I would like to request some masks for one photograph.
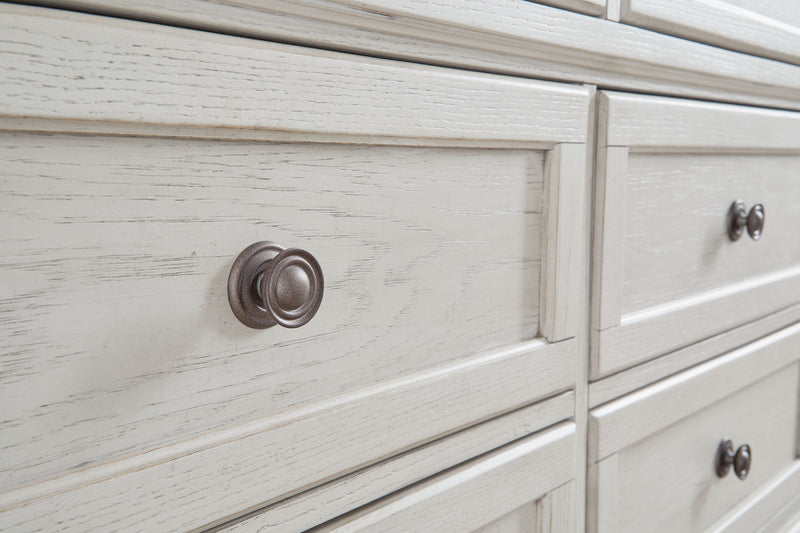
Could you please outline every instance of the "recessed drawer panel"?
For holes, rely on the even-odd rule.
[[[705,531],[778,478],[790,486],[796,484],[798,413],[800,367],[796,348],[800,333],[800,325],[792,327],[591,411],[590,418],[590,452],[592,467],[592,508],[596,512],[592,526],[596,532],[640,532],[645,524],[648,531]],[[770,503],[777,509],[795,496],[788,492],[783,500]]]
[[[191,529],[271,501],[445,434],[569,388],[574,382],[578,252],[570,247],[580,238],[589,93],[586,89],[368,59],[96,17],[6,5],[2,20],[9,63],[0,98],[0,150],[4,164],[0,187],[2,390],[3,419],[13,430],[4,434],[0,505],[21,529],[36,528],[37,506],[71,489],[102,490],[103,505],[80,491],[69,497],[99,505],[92,528],[125,527],[121,507],[132,508],[124,475],[137,477],[143,499],[131,523],[144,528],[149,516],[163,530]],[[259,240],[307,249],[317,260],[325,281],[321,306],[311,321],[299,328],[251,329],[238,322],[229,304],[228,278],[236,256]],[[85,530],[78,507],[63,504],[59,521]],[[242,292],[258,299],[268,290],[255,275]],[[290,296],[275,292],[292,312]]]
[[[603,138],[598,168],[597,223],[601,230],[596,234],[595,259],[593,377],[600,377],[727,330],[798,302],[800,283],[800,242],[796,238],[796,228],[800,226],[800,190],[797,186],[797,169],[800,165],[800,114],[663,98],[603,93]],[[731,205],[740,199],[742,213],[733,226],[735,241],[729,233]]]

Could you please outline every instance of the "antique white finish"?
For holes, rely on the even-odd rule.
[[[385,495],[389,494],[501,445],[529,434],[537,428],[546,427],[570,417],[574,410],[574,392],[566,392],[555,397],[448,436],[420,448],[415,449],[273,505],[259,511],[226,529],[226,533],[253,531],[287,532],[304,530],[337,517],[345,509],[355,509]],[[526,507],[513,515],[526,515]],[[571,516],[575,518],[575,509],[570,506]]]
[[[800,114],[618,93],[601,93],[595,224],[596,231],[594,285],[592,376],[596,378],[682,347],[797,303],[800,286],[800,249],[794,236],[800,223],[800,190],[795,185],[800,156]],[[732,243],[724,228],[730,203],[740,198],[750,205],[763,202],[767,215],[766,229],[758,243],[747,238]]]
[[[756,500],[772,495],[772,505],[764,505],[747,518],[748,523],[765,523],[776,504],[787,501],[786,494],[796,481],[798,414],[800,388],[797,342],[800,326],[794,326],[591,411],[589,452],[593,470],[592,487],[596,507],[591,531],[640,531],[644,523],[650,531],[703,531],[768,482],[787,491],[766,491]],[[748,478],[741,482],[732,474],[720,480],[713,468],[716,449],[723,438],[731,438],[736,445],[747,443],[753,450],[753,465]],[[787,475],[776,481],[769,480],[785,471]],[[743,507],[733,513],[747,516]],[[728,518],[731,525],[739,520]]]
[[[540,434],[518,441],[398,493],[385,500],[313,530],[315,533],[330,532],[362,532],[466,531],[477,526],[489,526],[485,531],[498,531],[497,526],[490,523],[499,520],[513,520],[509,513],[525,513],[520,507],[535,502],[569,481],[574,465],[574,424],[566,423]],[[540,529],[534,523],[521,530],[527,533],[551,533],[570,530],[568,517],[574,511],[568,508],[554,513],[555,520],[542,521],[546,526]],[[546,501],[533,512],[537,514],[551,511],[540,507],[550,507],[553,503]],[[558,506],[568,505],[575,500],[569,492],[564,496],[568,501],[559,501]]]
[[[416,531],[498,533],[666,531],[787,532],[800,521],[800,261],[800,192],[800,69],[797,43],[800,12],[786,1],[516,0],[48,0],[45,7],[0,4],[0,401],[0,531]],[[319,260],[327,284],[319,313],[300,329],[249,330],[231,314],[225,288],[232,261],[243,248],[261,239],[306,248]],[[766,207],[766,226],[760,242],[727,239],[726,210],[734,199]],[[723,437],[752,446],[754,459],[747,481],[715,476],[715,450]]]
[[[795,64],[800,64],[800,4],[793,0],[674,0],[667,2],[656,0],[622,0],[620,21],[630,24],[637,25],[664,33],[688,38],[723,47],[765,57],[769,57]]]
[[[42,528],[55,508],[63,530],[150,528],[181,530],[206,526],[266,505],[455,431],[575,387],[580,253],[572,246],[583,239],[589,92],[587,88],[395,63],[167,28],[154,40],[148,25],[73,14],[67,25],[53,12],[18,6],[4,6],[4,46],[9,58],[0,90],[4,130],[0,140],[4,162],[2,230],[5,275],[4,313],[25,319],[3,323],[6,360],[2,402],[15,408],[3,418],[16,427],[6,438],[1,501],[4,522],[21,531]],[[228,309],[225,280],[231,263],[242,248],[264,238],[311,249],[323,267],[327,286],[322,308],[312,322],[298,330],[251,331],[239,324]]]
[[[626,25],[553,8],[525,0],[274,0],[170,0],[48,0],[47,5],[101,12],[119,16],[323,48],[507,74],[597,84],[607,88],[682,95],[699,98],[800,109],[800,67],[736,53]]]

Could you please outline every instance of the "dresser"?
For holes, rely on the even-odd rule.
[[[677,531],[790,532],[800,527],[800,11],[792,1],[553,0],[542,4],[519,0],[177,0],[57,0],[0,5],[0,152],[0,244],[1,422],[0,530],[6,531],[327,531],[527,533]]]

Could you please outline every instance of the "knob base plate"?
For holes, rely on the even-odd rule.
[[[264,329],[269,328],[277,324],[269,312],[263,305],[263,301],[253,283],[267,268],[270,262],[285,248],[273,242],[267,241],[260,241],[249,246],[241,252],[234,262],[228,278],[228,297],[231,309],[238,320],[247,326],[256,329]]]

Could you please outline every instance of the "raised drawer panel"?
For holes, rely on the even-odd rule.
[[[223,521],[463,428],[571,388],[575,381],[579,250],[586,162],[589,93],[588,89],[370,59],[79,14],[4,5],[4,51],[10,60],[0,87],[0,152],[5,163],[0,185],[1,314],[3,419],[15,428],[3,440],[0,512],[20,531],[42,527],[42,506],[52,509],[65,530],[110,527],[185,530]],[[228,306],[227,279],[234,257],[249,244],[264,240],[309,249],[321,264],[327,286],[319,313],[301,329],[252,330],[239,323]],[[132,501],[127,488],[140,486]]]
[[[622,0],[620,18],[622,22],[713,45],[796,64],[800,64],[800,6],[795,0],[675,0],[668,2],[656,0]]]
[[[590,413],[591,499],[596,514],[591,526],[595,532],[640,532],[644,523],[649,531],[706,531],[730,514],[748,516],[737,508],[753,504],[747,500],[765,499],[757,493],[774,484],[773,479],[783,477],[782,483],[796,484],[797,443],[800,390],[800,366],[795,347],[800,329],[795,326],[787,330],[598,408]],[[731,439],[735,449],[747,443],[753,452],[749,475],[743,480],[738,479],[733,470],[720,479],[715,469],[718,448],[722,439]],[[790,501],[793,495],[787,493],[769,504],[776,508]]]
[[[617,93],[601,94],[601,144],[597,168],[596,227],[593,308],[592,377],[601,377],[742,325],[797,303],[800,284],[800,245],[794,235],[800,223],[800,190],[796,185],[800,153],[800,114]],[[733,201],[742,200],[748,208],[761,203],[767,213],[764,228],[759,241],[752,240],[747,233],[734,242],[727,233],[728,212]]]
[[[3,399],[15,409],[7,421],[18,428],[4,440],[5,463],[3,487],[7,488],[225,426],[425,369],[480,351],[537,337],[541,264],[543,153],[530,151],[279,144],[6,133],[0,136],[1,157],[7,164],[0,191],[3,199],[0,221],[5,287],[2,312],[15,320],[5,323],[2,347],[9,372],[3,378]],[[300,330],[248,331],[233,317],[226,298],[226,272],[241,248],[260,239],[309,248],[322,265],[328,283],[320,313]]]

